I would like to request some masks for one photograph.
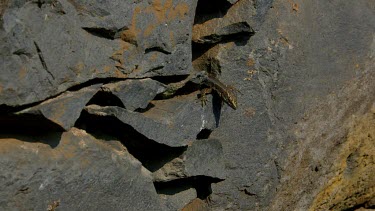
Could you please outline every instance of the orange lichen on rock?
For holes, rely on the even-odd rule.
[[[154,15],[156,20],[152,23],[151,23],[147,26],[145,28],[143,35],[146,36],[150,36],[156,27],[161,24],[170,22],[171,21],[178,19],[182,19],[186,18],[189,10],[189,5],[183,2],[179,3],[175,6],[173,4],[173,0],[166,0],[163,5],[162,0],[154,0],[150,6],[144,9],[145,14],[146,13],[150,13]]]
[[[210,210],[206,202],[198,198],[197,198],[193,200],[182,209],[182,211],[206,211]]]
[[[18,75],[20,80],[23,80],[27,74],[27,68],[23,66],[22,68],[21,66],[21,68]]]

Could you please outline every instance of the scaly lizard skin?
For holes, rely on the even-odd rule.
[[[204,84],[210,87],[210,88],[202,91],[202,103],[205,104],[206,102],[205,94],[209,92],[210,90],[211,89],[215,90],[224,102],[234,109],[237,109],[237,99],[236,90],[232,87],[226,85],[220,81],[215,77],[211,75],[207,75],[203,80],[203,84]]]
[[[184,87],[187,82],[191,81],[198,84],[203,84],[210,87],[202,90],[201,95],[202,104],[205,105],[207,100],[205,96],[208,93],[212,90],[215,90],[224,102],[228,104],[231,108],[236,109],[237,107],[237,96],[234,88],[226,85],[217,79],[213,74],[209,74],[203,71],[195,74],[191,74],[189,77],[182,81],[177,83],[169,84],[165,92],[162,94],[163,98],[168,98],[174,95],[180,88]]]

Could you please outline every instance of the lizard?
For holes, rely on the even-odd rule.
[[[202,71],[195,74],[190,74],[187,78],[182,81],[168,85],[166,89],[162,94],[163,98],[167,98],[175,94],[180,88],[184,87],[187,82],[192,82],[197,84],[206,85],[208,88],[201,89],[201,97],[202,105],[206,104],[207,100],[205,95],[209,93],[213,90],[220,96],[222,100],[232,108],[237,110],[237,96],[234,88],[223,83],[213,74],[208,73],[204,71]]]

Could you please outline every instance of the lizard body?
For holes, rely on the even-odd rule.
[[[175,94],[180,88],[184,87],[186,83],[190,81],[197,84],[202,84],[207,86],[208,88],[202,90],[201,95],[202,104],[205,105],[206,101],[207,101],[205,95],[211,91],[211,90],[215,90],[224,102],[228,104],[231,108],[236,109],[237,107],[237,96],[234,88],[226,85],[223,83],[212,74],[208,74],[207,72],[202,71],[195,74],[190,75],[184,80],[180,82],[169,84],[166,90],[162,95],[165,99]]]
[[[211,76],[213,75],[209,75],[203,80],[203,84],[208,85],[206,86],[211,87],[208,89],[212,89],[216,91],[224,102],[234,109],[238,108],[237,107],[237,96],[234,88],[224,84],[220,80],[215,77]],[[208,92],[203,92],[202,95],[202,100],[204,100],[204,95]]]

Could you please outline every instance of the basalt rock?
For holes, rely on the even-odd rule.
[[[62,133],[39,133],[40,136],[2,134],[0,141],[1,156],[0,163],[1,170],[0,175],[1,179],[0,206],[1,210],[27,210],[31,209],[46,210],[53,207],[64,210],[99,210],[103,209],[122,210],[165,210],[161,205],[161,201],[152,184],[151,174],[117,141],[105,142],[94,138],[82,130],[73,128],[69,131]]]
[[[374,207],[373,172],[373,131],[371,127],[374,123],[375,2],[366,0],[347,1],[231,0],[134,0],[130,1],[68,0],[2,0],[0,4],[0,138],[0,209],[9,210],[39,209],[90,210],[101,209],[122,210],[342,210],[370,209]],[[202,107],[199,91],[211,87],[191,81],[186,83],[191,73],[206,71],[226,85],[238,91],[238,108],[234,110],[220,100],[220,95],[215,92],[207,94],[208,102]],[[176,83],[179,89],[173,93]]]

